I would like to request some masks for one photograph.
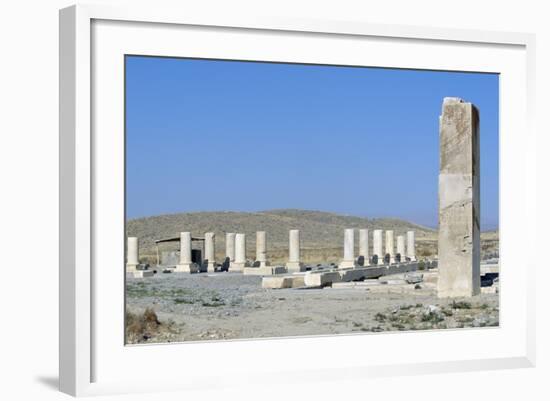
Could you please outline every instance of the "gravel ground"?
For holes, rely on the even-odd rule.
[[[498,294],[483,294],[469,299],[441,300],[436,297],[434,291],[426,286],[407,294],[375,293],[363,288],[357,289],[288,289],[270,290],[261,288],[261,277],[231,273],[197,274],[161,273],[149,278],[127,280],[127,313],[140,317],[147,309],[152,309],[158,317],[158,330],[145,333],[137,332],[127,336],[127,343],[151,343],[316,335],[326,335],[359,332],[369,332],[499,326]]]

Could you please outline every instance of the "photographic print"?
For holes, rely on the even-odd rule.
[[[126,344],[208,341],[490,327],[499,325],[499,74],[368,67],[162,57],[127,55],[125,61],[125,198]]]

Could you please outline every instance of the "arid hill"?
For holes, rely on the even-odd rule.
[[[337,260],[341,257],[344,228],[366,228],[371,230],[370,244],[372,248],[372,229],[393,230],[395,236],[404,234],[409,230],[415,230],[417,242],[417,253],[421,256],[429,256],[436,253],[437,241],[437,232],[433,229],[402,220],[391,218],[383,218],[371,219],[362,217],[342,215],[328,212],[291,209],[279,209],[259,212],[200,212],[169,214],[129,220],[127,226],[127,236],[138,236],[140,245],[140,255],[155,255],[154,241],[158,239],[176,237],[183,231],[190,231],[195,237],[203,237],[205,232],[216,232],[216,253],[220,260],[224,256],[226,232],[246,233],[247,237],[247,256],[253,259],[255,252],[255,231],[266,231],[268,240],[268,255],[272,261],[284,261],[288,245],[288,230],[293,229],[300,229],[304,261],[309,262],[320,260],[328,262]],[[494,231],[491,237],[495,237]],[[498,245],[498,233],[496,239]]]

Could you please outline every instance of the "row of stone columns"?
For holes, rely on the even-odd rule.
[[[389,263],[394,263],[396,256],[394,245],[394,230],[386,230],[385,253],[383,250],[383,230],[373,230],[373,256],[376,256],[376,264],[384,264],[384,255],[389,255]],[[354,267],[356,263],[354,252],[354,229],[346,229],[344,233],[344,255],[339,267],[343,268]],[[406,257],[413,261],[416,260],[415,243],[414,231],[407,231],[407,240],[405,248],[405,237],[401,235],[397,237],[397,252],[401,257],[403,262]],[[368,264],[370,259],[369,250],[369,234],[367,229],[359,229],[359,256],[364,258],[365,264]]]
[[[226,255],[229,259],[229,269],[233,271],[242,271],[246,263],[246,235],[242,233],[226,233]],[[373,230],[373,253],[378,259],[377,264],[384,264],[384,255],[389,255],[391,263],[395,262],[394,243],[394,230],[386,230],[386,241],[385,254],[383,251],[382,230]],[[176,267],[176,271],[185,272],[192,272],[197,271],[192,261],[192,237],[190,232],[180,232],[180,258],[179,263]],[[299,230],[289,230],[289,256],[286,266],[289,272],[298,272],[306,269],[300,258],[300,250],[301,246]],[[346,229],[344,233],[344,255],[340,268],[353,267],[357,264],[354,253],[355,237],[355,229]],[[215,232],[205,232],[204,259],[208,272],[216,271],[215,248]],[[397,252],[402,258],[406,257],[416,261],[414,231],[408,231],[407,236],[406,250],[404,236],[397,236]],[[265,231],[257,231],[256,236],[256,259],[260,267],[268,266],[267,255],[267,235]],[[128,237],[127,264],[127,271],[135,271],[139,261],[138,255],[139,251],[137,237]],[[362,256],[368,265],[369,259],[369,229],[359,229],[359,256]]]

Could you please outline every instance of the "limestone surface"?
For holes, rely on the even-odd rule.
[[[289,259],[286,265],[289,272],[298,272],[305,271],[305,267],[300,259],[300,230],[289,230]]]
[[[389,255],[390,259],[390,263],[394,263],[395,261],[394,240],[394,231],[392,230],[387,230],[385,234],[386,234],[385,253]]]
[[[136,271],[137,266],[139,263],[139,252],[138,237],[128,237],[127,242],[127,256],[126,271],[131,272]]]
[[[339,268],[347,268],[355,266],[354,247],[355,246],[354,241],[354,229],[346,229],[344,233],[344,252],[343,259],[339,265]]]
[[[360,229],[359,232],[359,256],[363,256],[364,258],[364,265],[368,265],[369,263],[369,239],[368,241],[369,234],[369,230],[367,229]]]
[[[207,272],[213,272],[216,270],[215,253],[215,233],[211,232],[207,232],[205,235],[205,243],[204,247],[205,253],[205,262],[207,262]]]
[[[413,231],[408,231],[407,234],[407,247],[406,252],[407,250],[407,254],[406,256],[412,261],[416,261],[415,239],[415,232]]]
[[[439,222],[438,245],[439,266],[438,297],[449,297],[472,296],[480,293],[480,187],[479,175],[480,171],[479,148],[479,119],[478,112],[474,105],[457,98],[444,98],[440,121],[440,163],[439,186]]]
[[[226,257],[230,257],[229,258],[230,263],[235,261],[235,241],[236,233],[226,233]]]
[[[381,265],[383,264],[384,254],[383,249],[382,234],[382,230],[374,230],[373,233],[373,255],[377,256],[378,260],[377,264]]]
[[[229,270],[232,271],[242,271],[246,264],[246,235],[243,233],[237,233],[235,237],[235,261],[231,262]]]
[[[192,246],[191,242],[192,240],[190,232],[180,232],[180,257],[179,262],[176,266],[175,271],[178,272],[194,273],[198,272],[198,267],[192,261]]]
[[[256,234],[256,261],[260,262],[260,267],[264,267],[267,266],[267,239],[265,231],[258,231]]]
[[[404,262],[406,257],[405,242],[405,237],[401,235],[397,236],[397,254],[399,254],[401,259],[399,260],[402,262]]]

